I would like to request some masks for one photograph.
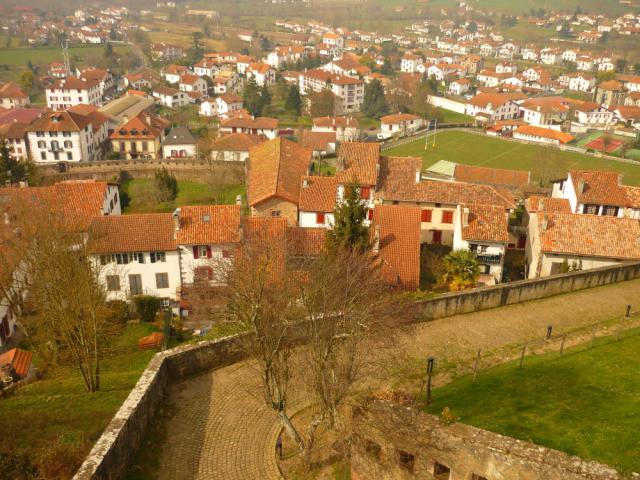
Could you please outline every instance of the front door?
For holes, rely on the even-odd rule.
[[[434,230],[433,233],[433,243],[436,244],[441,244],[442,242],[442,231],[438,230]]]
[[[142,294],[142,286],[141,275],[139,274],[130,274],[129,277],[130,294],[133,296]]]

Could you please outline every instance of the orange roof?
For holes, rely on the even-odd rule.
[[[63,131],[81,131],[90,124],[95,131],[108,120],[107,116],[90,108],[85,109],[84,106],[77,105],[66,111],[52,112],[47,112],[35,119],[27,129],[28,132],[41,131],[54,131],[58,132]]]
[[[10,365],[15,373],[21,378],[26,377],[29,371],[33,355],[32,352],[23,350],[19,348],[14,348],[0,355],[0,368],[5,365]]]
[[[150,214],[136,214],[101,216],[93,218],[89,231],[89,252],[94,253],[142,252],[153,251],[162,251],[177,250],[177,245],[175,240],[173,219],[171,213],[152,213]]]
[[[495,168],[474,166],[461,164],[456,164],[454,176],[456,181],[494,185],[499,185],[511,187],[523,187],[529,185],[530,172]]]
[[[327,229],[323,228],[313,228],[287,227],[286,233],[287,249],[287,254],[294,256],[317,256],[324,252],[326,245],[326,239]]]
[[[69,77],[56,81],[52,86],[47,89],[51,90],[62,89],[66,90],[73,89],[86,90],[97,87],[100,81],[93,79],[86,79],[70,76]]]
[[[378,255],[381,265],[381,274],[384,280],[393,285],[405,289],[411,290],[419,288],[420,270],[420,241],[421,213],[418,208],[398,205],[379,205],[375,207],[373,222],[374,226],[372,230],[379,233],[379,248]]]
[[[508,214],[504,207],[493,206],[489,205],[468,205],[468,217],[466,226],[463,222],[462,233],[462,238],[466,240],[486,241],[491,242],[505,243],[509,242],[508,221]]]
[[[420,117],[412,114],[402,113],[388,115],[380,118],[381,124],[391,124],[409,121],[414,120],[420,120]]]
[[[240,222],[241,214],[239,205],[210,205],[208,206],[192,206],[180,207],[179,216],[179,229],[176,233],[176,244],[183,245],[222,244],[238,243],[240,239]]]
[[[23,91],[19,85],[13,82],[8,82],[0,87],[0,98],[28,98],[27,94]]]
[[[332,143],[336,143],[336,132],[315,132],[308,130],[304,130],[303,133],[301,144],[306,147],[319,151],[323,151],[327,150],[328,144]]]
[[[422,162],[420,158],[414,157],[382,157],[380,165],[379,196],[386,201],[422,202],[427,203],[440,203],[449,205],[472,204],[494,205],[506,208],[516,208],[511,194],[508,196],[492,186],[461,182],[449,182],[426,180],[416,181],[416,174],[420,171]]]
[[[139,349],[159,348],[162,344],[164,336],[162,332],[154,332],[146,336],[139,339],[137,343]]]
[[[279,120],[275,118],[265,117],[258,117],[254,119],[250,117],[243,116],[239,116],[228,119],[220,124],[220,128],[238,128],[261,129],[277,129],[279,122]]]
[[[548,212],[571,213],[571,209],[569,201],[563,198],[544,197],[542,196],[532,195],[525,200],[525,206],[528,212],[536,212],[541,211]]]
[[[248,170],[248,202],[251,207],[271,197],[278,197],[296,204],[298,203],[302,177],[308,172],[312,154],[311,150],[283,137],[279,137],[252,148],[249,153]]]
[[[343,128],[348,127],[357,128],[359,127],[359,123],[357,118],[344,116],[330,117],[317,117],[313,119],[313,125],[316,127],[336,127]]]
[[[612,205],[613,206],[626,206],[629,201],[625,187],[620,184],[620,174],[616,172],[606,171],[570,170],[569,173],[578,202],[584,204]]]
[[[224,135],[214,141],[211,147],[212,151],[237,151],[248,152],[251,148],[264,142],[265,141],[264,137],[256,135],[251,135],[244,133],[237,133],[233,134]]]
[[[537,219],[541,240],[541,251],[551,253],[596,257],[626,259],[640,259],[640,223],[637,219],[606,216],[559,213],[551,213],[539,214]]]
[[[352,142],[345,142],[341,144],[338,154],[339,159],[343,162],[344,169],[336,173],[336,178],[338,182],[344,184],[355,183],[359,185],[376,185],[378,174],[378,168],[380,157],[380,145],[376,143]]]
[[[131,138],[138,139],[154,139],[160,136],[165,128],[169,125],[168,120],[154,115],[150,115],[143,112],[132,118],[126,123],[114,131],[110,136],[111,139],[127,139]]]
[[[302,181],[302,188],[300,189],[299,206],[300,211],[319,212],[333,212],[335,208],[337,191],[337,182],[335,177],[305,176]]]
[[[540,127],[529,125],[524,125],[515,130],[513,134],[517,133],[525,135],[556,140],[563,144],[568,143],[575,139],[575,137],[567,133],[560,132],[556,130]]]
[[[620,82],[616,80],[609,80],[601,83],[597,86],[598,89],[614,91],[619,91],[623,90],[623,84]]]

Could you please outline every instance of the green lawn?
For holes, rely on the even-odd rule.
[[[384,151],[386,155],[405,156],[418,156],[423,158],[423,169],[440,160],[447,160],[458,163],[491,167],[531,171],[534,181],[544,175],[548,178],[562,177],[571,168],[599,170],[614,170],[624,174],[624,183],[631,185],[640,185],[640,164],[636,165],[596,158],[573,152],[563,152],[553,148],[506,141],[496,138],[458,131],[442,131],[437,134],[435,150],[431,146],[431,138],[429,142],[429,150],[424,152],[425,140],[423,139]]]
[[[64,61],[61,47],[24,47],[22,48],[0,48],[0,65],[25,65],[29,60],[36,65],[40,65],[58,61],[59,62]],[[69,54],[70,58],[77,57],[81,63],[85,56],[103,52],[106,48],[105,45],[73,45],[69,47]],[[126,46],[119,45],[114,47],[115,52],[123,52],[129,48]]]
[[[137,340],[155,330],[152,324],[129,324],[114,343],[117,348],[131,347],[130,352],[104,359],[101,365],[101,391],[91,394],[86,392],[79,371],[71,366],[50,367],[45,378],[21,389],[14,395],[0,401],[0,451],[11,452],[24,451],[30,458],[35,459],[54,444],[69,444],[79,445],[79,455],[72,460],[79,465],[83,457],[100,435],[137,381],[140,375],[156,350],[137,351],[135,347]],[[43,367],[34,356],[34,367]]]
[[[444,109],[437,110],[442,114],[442,123],[465,123],[474,124],[474,117],[464,114]]]
[[[154,195],[154,179],[134,179],[124,181],[120,187],[122,194],[129,196],[129,205],[125,208],[126,213],[172,212],[177,206],[211,204],[215,203],[230,204],[235,203],[237,194],[243,195],[243,202],[246,197],[244,184],[233,185],[225,188],[216,194],[207,184],[188,181],[178,181],[178,195],[175,202],[158,202]]]
[[[589,348],[590,344],[568,350],[561,358],[557,352],[525,358],[523,369],[519,369],[516,361],[480,373],[475,384],[469,375],[433,391],[434,403],[428,408],[431,413],[438,414],[446,406],[465,423],[612,465],[625,472],[640,470],[640,417],[638,409],[640,404],[640,329],[628,331],[622,340],[616,341],[613,337],[597,339],[594,348]]]

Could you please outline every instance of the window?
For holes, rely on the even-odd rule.
[[[133,274],[129,275],[129,280],[130,294],[133,295],[141,295],[143,292],[142,286],[141,275],[139,274]]]
[[[156,276],[156,286],[158,289],[165,288],[169,288],[169,284],[168,273],[156,273],[155,278]]]
[[[166,256],[165,252],[151,252],[150,255],[150,262],[153,263],[162,263],[166,262]]]
[[[137,252],[131,254],[131,261],[137,261],[138,263],[145,264],[144,253],[141,253]]]
[[[213,271],[212,267],[205,266],[203,267],[196,267],[194,270],[194,280],[195,282],[211,280],[213,279]]]
[[[67,140],[68,141],[64,141],[64,148],[72,148],[72,142]]]
[[[409,471],[410,472],[414,472],[415,460],[415,456],[407,452],[398,449],[398,456],[399,462],[401,467]]]
[[[435,478],[442,480],[446,480],[450,478],[450,468],[437,462],[434,462],[433,474]]]
[[[453,212],[451,211],[443,211],[442,214],[442,223],[449,224],[453,223]]]
[[[64,131],[63,133],[62,131],[63,137],[71,137],[71,132],[69,131]]]
[[[106,278],[107,286],[107,290],[110,291],[120,291],[120,277],[117,275],[107,275]]]
[[[373,209],[369,209],[367,213],[367,219],[372,222],[374,214],[374,210]]]
[[[432,210],[422,210],[421,213],[421,222],[431,222],[432,218]]]
[[[225,258],[231,258],[232,256],[232,251],[230,250],[226,250],[226,249],[222,251],[222,257]]]
[[[325,222],[325,213],[323,212],[316,212],[316,223],[319,224],[324,224]]]
[[[40,151],[40,156],[41,160],[46,160],[46,152],[42,151],[41,153]]]
[[[66,154],[67,158],[67,160],[72,160],[73,158],[73,156],[71,152],[67,152]]]
[[[370,187],[361,187],[360,190],[360,198],[363,200],[368,200],[370,197],[371,190]]]
[[[146,152],[147,150],[148,152],[148,142],[144,141],[143,143],[142,141],[142,150]]]
[[[616,217],[618,214],[618,207],[612,206],[605,206],[603,211],[603,215],[608,216],[612,216]]]
[[[113,255],[101,255],[100,258],[100,263],[103,267],[104,266],[114,261],[114,259]]]
[[[279,210],[272,210],[271,213],[271,217],[280,217],[281,213]]]
[[[46,142],[41,140],[37,142],[37,144],[38,148],[42,149],[46,148]]]
[[[116,255],[115,253],[116,263],[119,264],[128,264],[130,260],[129,257],[130,256],[126,253],[117,253]]]
[[[57,141],[51,141],[51,150],[55,151],[59,149],[59,142]]]
[[[57,131],[50,131],[49,133],[50,137],[57,137]]]
[[[44,132],[42,131],[37,131],[36,134],[37,137],[44,137]]]
[[[586,205],[584,205],[583,212],[583,213],[587,214],[591,214],[594,215],[598,214],[599,207],[598,205],[588,204]]]
[[[441,244],[442,242],[442,231],[438,230],[433,230],[432,242],[435,244]]]

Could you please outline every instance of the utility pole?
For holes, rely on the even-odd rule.
[[[430,405],[432,401],[431,394],[431,385],[434,362],[434,358],[430,356],[427,360],[427,378],[426,397],[426,401],[427,405]]]

